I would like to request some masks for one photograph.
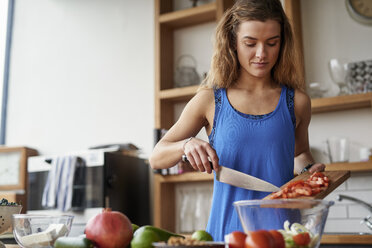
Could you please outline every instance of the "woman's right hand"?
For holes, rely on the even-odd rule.
[[[198,170],[202,172],[206,171],[209,175],[212,171],[210,161],[212,162],[214,171],[219,171],[219,160],[216,152],[209,143],[197,138],[186,139],[183,147],[184,153],[189,161],[194,170]]]

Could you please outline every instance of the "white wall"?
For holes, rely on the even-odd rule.
[[[301,0],[302,14],[302,26],[304,47],[306,78],[306,83],[312,82],[331,83],[331,79],[328,70],[327,63],[332,58],[347,58],[353,61],[372,59],[372,26],[366,26],[359,24],[349,17],[345,5],[345,1],[335,0]],[[352,143],[351,148],[350,161],[359,161],[359,148],[364,147],[372,148],[372,108],[367,109],[361,109],[317,114],[313,115],[309,130],[310,144],[314,150],[322,152],[326,138],[332,136],[344,136],[349,138]],[[369,214],[368,210],[347,200],[341,202],[337,201],[337,194],[343,194],[352,196],[371,203],[372,188],[371,183],[372,173],[352,173],[351,177],[333,193],[328,196],[325,200],[332,200],[337,203],[330,208],[329,215],[324,232],[371,232],[364,224],[360,224],[361,220]],[[329,162],[326,156],[317,153],[316,156],[320,161]]]
[[[147,153],[153,149],[154,105],[154,2],[149,0],[133,1],[111,0],[69,0],[65,1],[53,0],[36,0],[32,1],[18,0],[15,5],[13,39],[11,54],[10,81],[6,145],[25,145],[35,148],[44,154],[86,149],[87,147],[107,143],[123,143],[130,142],[140,147]]]
[[[328,69],[328,61],[332,58],[346,58],[352,61],[356,61],[372,59],[372,52],[371,48],[372,38],[372,26],[368,26],[362,25],[356,22],[349,16],[345,5],[345,1],[335,0],[301,0],[302,27],[304,48],[306,79],[306,83],[315,82],[320,82],[326,84],[331,84],[332,82]],[[349,138],[352,143],[351,148],[350,161],[359,161],[359,149],[362,147],[368,147],[372,148],[372,113],[371,109],[359,109],[355,110],[318,114],[313,115],[309,130],[310,140],[310,145],[318,151],[324,150],[324,142],[328,136],[344,136]],[[327,158],[323,156],[319,156],[319,161],[328,162]]]

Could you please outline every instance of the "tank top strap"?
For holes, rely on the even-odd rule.
[[[213,147],[215,133],[216,127],[216,121],[218,118],[219,113],[221,108],[222,102],[222,88],[214,88],[215,105],[215,109],[213,125],[211,133],[209,136],[209,142],[212,147]]]
[[[286,104],[288,108],[294,128],[296,127],[296,120],[294,108],[294,92],[295,92],[293,88],[289,88],[285,86],[284,86],[286,89]]]

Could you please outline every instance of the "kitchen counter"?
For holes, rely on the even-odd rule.
[[[372,245],[372,235],[361,235],[347,234],[349,235],[344,234],[340,235],[341,234],[324,234],[322,237],[321,244],[349,244],[368,245]],[[8,244],[10,245],[6,245],[6,248],[18,248],[21,246],[16,245],[12,245]]]
[[[372,235],[366,234],[368,235],[348,234],[324,234],[321,240],[321,244],[364,244],[362,245],[368,244],[372,245]]]

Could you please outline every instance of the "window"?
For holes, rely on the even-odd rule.
[[[0,74],[1,78],[0,85],[0,145],[6,144],[5,143],[6,114],[7,106],[8,87],[9,65],[11,38],[12,24],[13,14],[14,0],[1,0],[0,3]]]

